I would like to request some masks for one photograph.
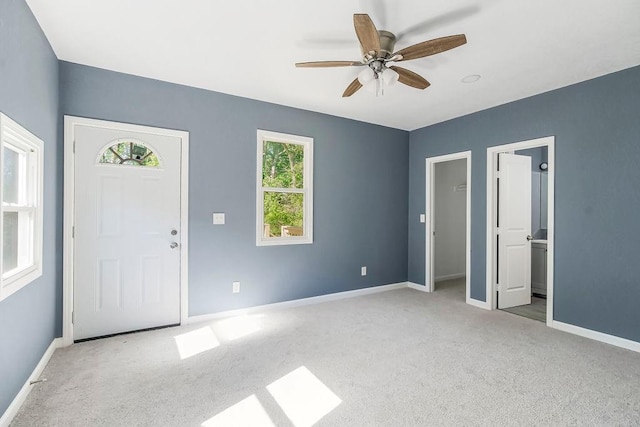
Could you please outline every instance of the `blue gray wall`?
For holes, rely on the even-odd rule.
[[[640,342],[640,265],[638,261],[638,213],[640,209],[640,136],[640,66],[623,71],[414,131],[410,133],[409,236],[409,281],[424,284],[424,224],[419,224],[418,215],[425,210],[425,158],[465,150],[472,150],[472,158],[471,297],[485,301],[486,175],[486,147],[552,135],[556,138],[554,318],[561,321]]]
[[[58,115],[58,61],[31,12],[23,0],[0,0],[0,110],[44,141],[44,243],[43,276],[0,302],[0,415],[4,412],[36,366],[47,348],[60,331],[61,291],[57,285],[60,277],[61,259],[56,248],[60,248],[60,200],[57,196],[58,157],[57,143]]]
[[[405,281],[407,277],[408,132],[237,97],[69,63],[60,62],[61,112],[65,114],[182,130],[190,132],[189,210],[189,315],[196,315]],[[256,185],[256,129],[314,137],[314,243],[310,245],[255,247]],[[212,212],[226,212],[226,225],[212,225]],[[231,292],[233,281],[241,281],[241,291],[238,295]],[[368,266],[368,276],[360,277],[360,266]]]

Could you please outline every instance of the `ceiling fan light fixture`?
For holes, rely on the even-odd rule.
[[[367,67],[361,71],[358,75],[358,81],[364,86],[368,86],[366,85],[375,79],[376,79],[376,75],[374,70],[368,67]]]
[[[385,85],[390,86],[394,85],[399,79],[399,74],[395,71],[393,69],[387,68],[383,71],[382,75],[382,79]]]

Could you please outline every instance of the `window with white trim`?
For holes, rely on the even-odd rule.
[[[313,242],[313,138],[258,130],[257,135],[257,218],[256,245],[308,244]]]
[[[4,299],[42,275],[42,229],[43,150],[42,141],[0,112],[0,139],[1,143],[0,158],[2,173],[0,180],[0,195],[1,203],[0,227],[2,231],[0,249],[0,300]]]

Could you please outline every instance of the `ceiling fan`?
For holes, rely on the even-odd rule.
[[[320,61],[295,63],[296,67],[316,68],[321,67],[367,66],[346,89],[342,96],[347,98],[364,86],[375,85],[376,94],[383,91],[383,87],[396,81],[417,89],[424,89],[430,86],[429,82],[421,76],[405,68],[387,64],[394,62],[398,62],[421,58],[439,53],[461,46],[467,42],[464,33],[425,41],[394,52],[396,36],[389,31],[377,30],[368,14],[354,14],[354,25],[356,34],[361,46],[363,57],[361,61]]]

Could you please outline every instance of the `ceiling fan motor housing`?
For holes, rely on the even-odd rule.
[[[378,31],[380,43],[380,50],[377,57],[380,58],[388,58],[392,55],[395,50],[396,36],[392,33],[388,31],[382,30]]]

